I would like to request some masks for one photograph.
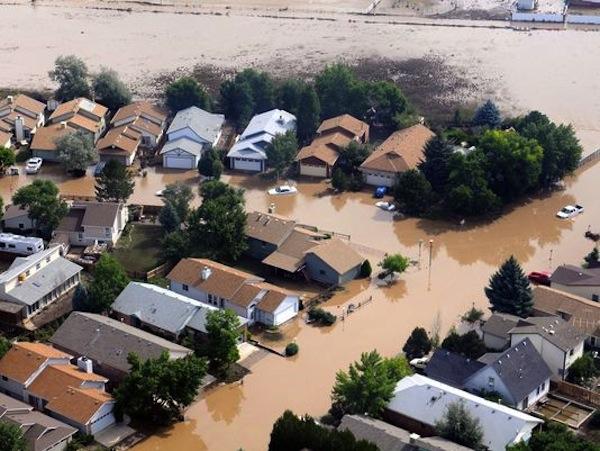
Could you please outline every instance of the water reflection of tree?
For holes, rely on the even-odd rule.
[[[239,384],[235,383],[217,388],[213,390],[206,395],[206,401],[207,407],[214,421],[224,421],[229,425],[239,413],[241,403],[245,398],[242,386]]]
[[[407,292],[407,285],[405,280],[400,279],[388,286],[384,286],[380,288],[381,292],[382,292],[385,299],[392,302],[396,302],[400,300],[406,296]]]

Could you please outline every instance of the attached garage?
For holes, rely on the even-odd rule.
[[[306,176],[320,177],[324,178],[328,177],[327,165],[315,165],[300,163],[299,167],[300,169],[300,174]]]
[[[394,173],[382,172],[374,172],[370,171],[368,172],[363,172],[365,179],[365,183],[369,185],[376,186],[382,186],[391,187],[395,184],[396,176]]]
[[[231,158],[231,168],[237,170],[247,171],[254,172],[263,172],[263,160],[258,160],[246,158]]]
[[[160,153],[162,155],[163,163],[163,167],[167,168],[188,170],[197,168],[200,157],[204,148],[204,144],[193,141],[187,137],[183,137],[166,143]]]
[[[193,169],[195,166],[195,160],[194,156],[190,155],[180,155],[165,154],[163,157],[163,167],[167,168],[182,169]]]

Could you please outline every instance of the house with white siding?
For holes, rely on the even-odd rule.
[[[177,293],[219,308],[227,308],[232,310],[251,324],[257,322],[270,326],[277,326],[286,322],[296,316],[299,310],[299,295],[267,283],[261,278],[207,259],[186,258],[181,260],[167,276],[169,283],[170,289]]]
[[[296,117],[283,110],[275,109],[254,116],[235,144],[232,147],[227,154],[230,162],[230,169],[252,172],[265,172],[267,164],[266,149],[276,135],[286,134],[289,131],[296,131]]]
[[[225,120],[224,115],[211,113],[197,107],[193,106],[178,112],[167,130],[167,141],[160,152],[163,160],[163,167],[178,169],[196,169],[204,149],[216,146],[222,134],[222,128]]]

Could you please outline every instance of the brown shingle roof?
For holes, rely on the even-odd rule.
[[[80,128],[95,134],[99,130],[100,126],[100,122],[89,118],[80,114],[76,114],[67,120],[68,124],[76,128]]]
[[[96,148],[100,154],[107,153],[124,153],[131,154],[137,151],[140,141],[137,139],[132,139],[127,133],[128,127],[120,127],[118,128],[114,128],[108,131],[105,136],[98,141],[96,145]]]
[[[340,128],[347,131],[355,137],[360,136],[369,129],[369,125],[364,122],[359,120],[348,114],[344,114],[323,121],[317,131],[317,133],[322,134],[339,127]]]
[[[77,114],[81,108],[100,118],[104,117],[108,111],[108,108],[85,98],[77,98],[58,105],[58,106],[49,118],[52,121],[61,116],[68,114]],[[90,107],[89,110],[85,108]]]
[[[262,262],[270,266],[294,273],[304,264],[305,253],[318,244],[309,233],[306,233],[299,230],[294,230],[286,240],[281,244],[277,250],[265,258]]]
[[[19,342],[14,344],[11,348],[0,361],[0,374],[20,383],[24,383],[48,358],[70,358],[71,356],[46,345],[39,343]]]
[[[108,402],[114,402],[112,396],[107,393],[97,389],[67,388],[62,395],[48,402],[46,409],[59,414],[80,424],[87,424],[101,407]]]
[[[401,130],[395,132],[378,147],[361,165],[361,169],[398,173],[411,169],[415,169],[423,157],[423,152],[425,144],[435,135],[431,130],[420,124]]]
[[[11,133],[4,131],[0,130],[0,146],[1,146],[7,143],[11,139],[12,135]]]
[[[335,150],[329,146],[325,144],[318,144],[313,141],[310,145],[302,148],[298,153],[296,157],[296,161],[300,161],[305,160],[309,158],[315,158],[333,167],[339,157],[339,153]]]
[[[85,381],[100,382],[107,382],[107,379],[93,373],[85,373],[73,365],[67,364],[63,365],[49,365],[37,376],[27,390],[37,397],[49,401],[63,395],[69,387],[80,388]]]
[[[340,274],[343,274],[355,267],[362,264],[365,259],[351,247],[335,237],[328,240],[324,240],[316,246],[308,250],[307,254],[312,253]]]
[[[56,142],[59,138],[75,131],[76,130],[67,124],[55,123],[57,124],[51,124],[37,130],[32,141],[31,146],[31,150],[52,151],[56,151]]]
[[[248,307],[251,303],[258,295],[262,291],[261,287],[256,284],[246,284],[241,287],[233,296],[230,300],[235,304],[240,306],[244,308]]]
[[[165,121],[167,117],[167,112],[161,108],[146,101],[137,101],[128,105],[121,107],[116,113],[111,122],[112,123],[118,122],[131,117],[139,117],[143,114],[156,120],[159,122]]]
[[[45,109],[45,104],[34,99],[26,95],[22,94],[19,94],[15,97],[13,97],[12,103],[6,98],[0,102],[0,109],[12,104],[12,108],[20,107],[33,113],[37,115],[43,113]]]
[[[295,226],[295,221],[286,219],[273,215],[257,212],[252,212],[247,214],[246,229],[246,236],[258,240],[272,244],[277,245],[281,244],[291,233]]]
[[[260,302],[258,306],[261,310],[271,313],[273,313],[279,306],[289,294],[289,293],[285,291],[280,288],[270,284],[264,283],[260,285],[264,289],[268,290],[263,297]]]

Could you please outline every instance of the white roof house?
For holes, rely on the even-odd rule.
[[[506,446],[523,441],[528,442],[534,428],[545,421],[503,405],[492,402],[451,386],[423,376],[415,374],[398,382],[392,399],[387,407],[389,411],[418,421],[432,427],[442,419],[449,405],[458,402],[462,402],[470,413],[479,420],[483,433],[483,445],[487,447],[492,451],[504,451]]]
[[[231,159],[231,168],[259,172],[265,170],[264,160],[266,160],[266,148],[276,135],[296,130],[296,120],[295,116],[283,110],[275,109],[254,116],[244,131],[240,136],[236,144],[234,144],[226,156]]]

